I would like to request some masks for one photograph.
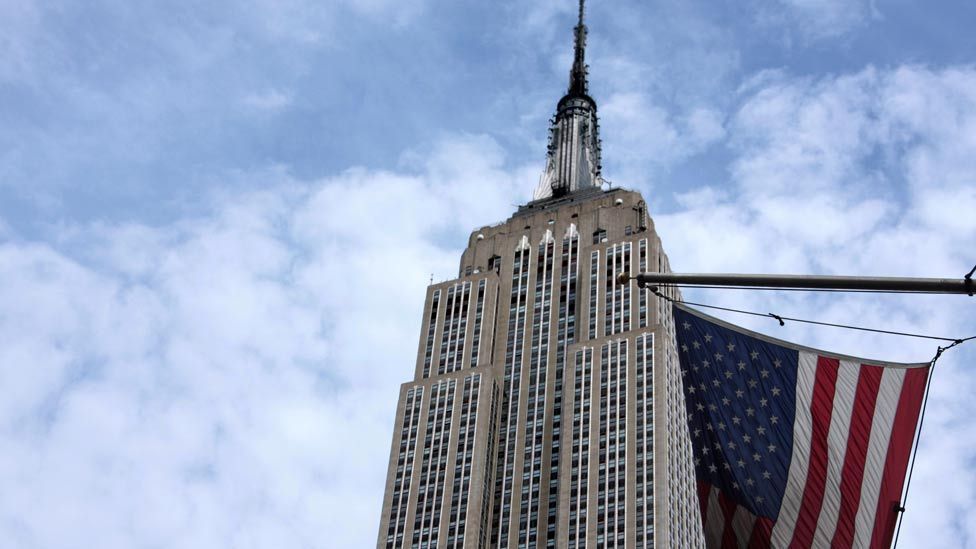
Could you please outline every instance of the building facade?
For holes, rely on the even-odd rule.
[[[596,102],[588,95],[584,56],[586,32],[581,1],[580,20],[575,30],[575,56],[567,94],[559,101],[550,132],[548,161],[533,201],[519,208],[506,222],[474,230],[462,255],[458,278],[428,287],[413,381],[401,386],[377,548],[702,547],[703,539],[670,306],[648,291],[617,281],[620,272],[669,271],[668,261],[641,194],[623,189],[606,189],[601,174]]]

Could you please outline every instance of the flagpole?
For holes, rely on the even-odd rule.
[[[632,275],[625,273],[618,274],[618,282],[622,284],[635,279],[640,287],[661,285],[704,286],[799,290],[797,289],[820,290],[849,291],[906,292],[940,294],[966,294],[972,297],[976,291],[976,284],[972,279],[972,273],[960,279],[838,276],[810,275],[767,275],[757,274],[653,273],[649,272]]]

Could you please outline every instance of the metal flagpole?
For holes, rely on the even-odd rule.
[[[618,281],[622,284],[635,279],[640,287],[661,285],[706,286],[797,290],[797,289],[851,291],[908,292],[940,294],[966,294],[973,296],[976,288],[971,272],[963,279],[877,277],[802,275],[718,274],[641,273],[633,276],[624,273],[618,274]]]

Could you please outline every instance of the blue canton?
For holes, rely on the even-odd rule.
[[[792,450],[798,358],[797,350],[768,342],[707,320],[674,305],[676,336],[695,462],[697,480],[717,487],[726,495],[756,515],[776,519],[786,486]]]

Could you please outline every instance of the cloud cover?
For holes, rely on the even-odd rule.
[[[406,114],[396,124],[431,129],[409,147],[380,141],[388,127],[365,117],[361,126],[341,125],[342,137],[395,151],[395,160],[372,164],[325,139],[320,144],[341,168],[306,163],[273,147],[217,148],[222,135],[267,133],[276,141],[323,139],[301,115],[318,116],[310,91],[292,76],[322,68],[315,59],[343,46],[327,24],[408,34],[429,4],[341,3],[330,9],[297,2],[254,5],[248,14],[224,21],[228,7],[176,9],[191,25],[145,19],[151,9],[98,4],[107,19],[77,55],[56,44],[85,44],[78,36],[49,37],[51,31],[82,16],[68,8],[52,13],[31,2],[4,2],[0,30],[3,116],[12,123],[0,136],[0,285],[0,525],[0,537],[14,547],[360,547],[374,543],[398,385],[411,375],[424,288],[430,277],[452,278],[469,229],[505,218],[530,192],[542,167],[544,122],[564,82],[566,36],[545,30],[572,15],[562,4],[504,5],[501,17],[522,22],[494,39],[540,46],[524,65],[496,50],[504,62],[483,68],[515,92],[462,106],[473,118],[499,119],[468,134],[470,119],[458,117],[421,124]],[[976,69],[961,64],[861,63],[825,71],[757,56],[742,35],[767,32],[765,46],[783,39],[752,11],[724,30],[703,3],[665,3],[662,16],[641,9],[595,12],[591,21],[595,93],[602,108],[608,178],[645,192],[675,270],[846,273],[957,277],[974,262],[976,194]],[[905,546],[973,546],[976,484],[971,365],[976,353],[963,345],[939,361],[903,535]],[[957,337],[976,334],[976,315],[966,298],[778,295],[698,292],[686,297],[755,310]],[[895,360],[926,360],[935,349],[932,343],[729,318],[773,335],[841,351]],[[110,47],[112,32],[127,20],[146,36],[156,63],[137,68]],[[789,32],[796,43],[849,43],[875,20],[860,8],[839,34]],[[157,197],[168,213],[120,209],[113,175],[130,180],[132,197]],[[69,102],[68,114],[41,118],[18,90],[36,88]],[[781,2],[775,10],[793,20],[830,15],[841,2]],[[348,105],[359,81],[342,80],[319,101]],[[534,63],[560,78],[554,92],[520,73]],[[621,31],[646,22],[659,34],[595,32],[601,23]],[[271,53],[244,63],[241,80],[226,79],[262,43]],[[57,190],[92,185],[95,204]],[[458,41],[458,58],[475,61],[485,52]],[[346,51],[392,63],[384,53],[357,47]],[[293,54],[280,73],[266,68]],[[453,39],[474,29],[442,31]],[[455,13],[433,21],[462,21]]]

